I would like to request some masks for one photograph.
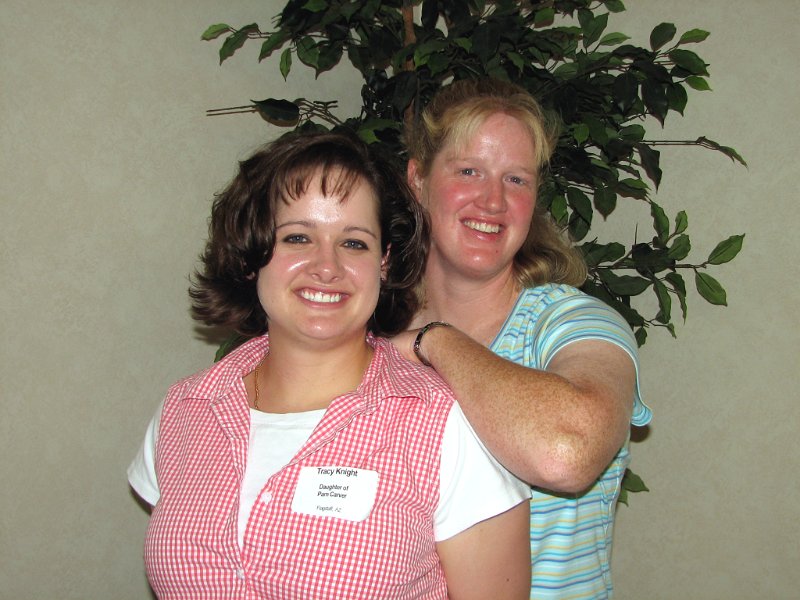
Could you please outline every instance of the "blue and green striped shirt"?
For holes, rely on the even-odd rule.
[[[622,477],[630,458],[627,443],[591,489],[580,495],[552,495],[533,489],[531,504],[532,598],[543,599],[609,598],[612,594],[610,564],[614,513]],[[602,302],[570,286],[548,284],[524,290],[500,332],[490,347],[498,355],[519,364],[538,369],[546,369],[550,361],[560,349],[574,341],[592,339],[606,340],[621,347],[631,356],[637,371],[637,376],[632,423],[638,426],[647,424],[651,418],[651,410],[641,401],[638,379],[639,371],[637,345],[629,326],[619,314]]]

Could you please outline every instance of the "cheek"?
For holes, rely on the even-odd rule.
[[[509,205],[509,209],[514,215],[515,219],[519,219],[521,222],[530,223],[536,206],[536,197],[531,197],[530,193],[520,193],[519,196],[513,198]]]
[[[423,203],[429,214],[432,220],[442,219],[446,219],[458,211],[459,208],[465,204],[464,198],[468,193],[469,188],[465,185],[452,182],[441,182],[430,187]]]
[[[275,253],[267,267],[273,278],[279,277],[282,275],[290,275],[304,267],[309,261],[308,257],[299,253]]]

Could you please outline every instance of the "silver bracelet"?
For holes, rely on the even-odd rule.
[[[451,327],[451,324],[441,321],[432,321],[421,328],[416,337],[413,346],[414,353],[421,363],[426,366],[431,367],[431,363],[423,357],[420,351],[420,347],[423,336],[429,330],[435,327]]]

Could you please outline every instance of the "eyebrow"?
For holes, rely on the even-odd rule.
[[[454,153],[443,156],[446,163],[455,163],[459,162],[472,163],[480,162],[482,159],[476,156],[458,155]],[[517,170],[534,175],[538,174],[538,170],[521,164],[519,165],[512,165],[512,170]]]
[[[317,227],[316,222],[304,220],[296,220],[292,221],[288,221],[275,226],[276,233],[279,229],[292,226],[300,226],[314,229]],[[367,228],[359,226],[352,225],[344,227],[344,232],[350,233],[353,232],[361,232],[377,240],[380,238],[371,230]]]

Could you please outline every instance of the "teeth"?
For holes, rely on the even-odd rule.
[[[486,233],[499,233],[501,227],[497,224],[489,224],[484,222],[480,222],[471,220],[465,220],[464,225],[471,229],[481,232]]]
[[[341,301],[341,294],[336,293],[332,294],[326,294],[319,291],[315,292],[312,292],[308,290],[302,290],[300,293],[301,297],[310,301],[321,303],[335,303]]]

